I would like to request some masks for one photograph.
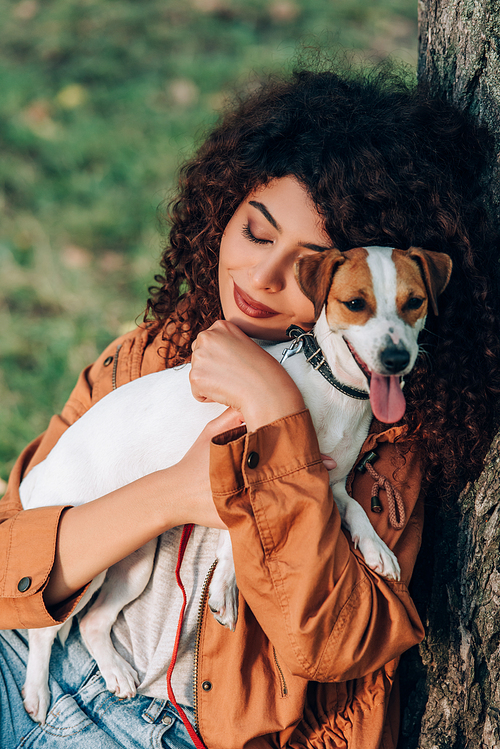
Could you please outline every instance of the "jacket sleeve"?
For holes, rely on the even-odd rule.
[[[64,432],[90,405],[90,388],[86,371],[80,377],[76,387],[61,414],[52,418],[46,432],[32,442],[22,453],[16,462],[10,476],[6,493],[0,502],[0,629],[50,626],[59,623],[73,610],[84,590],[56,610],[49,612],[45,605],[43,595],[54,560],[57,535],[60,518],[65,508],[55,506],[24,511],[19,494],[19,486],[27,470],[43,460]]]
[[[371,673],[423,639],[423,629],[407,588],[420,543],[422,517],[418,459],[410,453],[399,467],[395,459],[396,452],[389,433],[369,437],[369,449],[378,448],[377,472],[385,473],[403,493],[407,518],[406,526],[398,532],[390,528],[386,511],[374,524],[378,533],[395,552],[402,568],[402,582],[391,582],[372,572],[341,529],[340,517],[329,488],[328,474],[322,463],[315,432],[307,410],[266,425],[250,435],[234,430],[213,440],[211,456],[211,478],[213,495],[220,515],[230,530],[238,585],[243,597],[271,642],[292,673],[312,681],[345,681]],[[370,504],[371,481],[360,473],[353,485],[353,494],[367,510]]]
[[[64,507],[52,507],[23,510],[19,494],[19,486],[26,472],[44,459],[66,429],[88,410],[93,403],[112,389],[112,380],[117,374],[115,366],[110,366],[119,347],[133,348],[134,340],[128,335],[121,338],[111,344],[94,363],[82,372],[61,414],[52,418],[46,432],[37,438],[22,452],[11,473],[6,493],[0,502],[0,629],[45,627],[59,623],[69,616],[84,593],[83,589],[54,609],[48,610],[44,602],[44,592],[54,562],[58,527]],[[131,378],[130,368],[131,356],[123,356],[123,369],[119,373],[124,382]]]

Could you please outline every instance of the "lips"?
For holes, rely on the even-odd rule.
[[[234,283],[234,300],[239,310],[249,317],[264,319],[276,316],[280,313],[258,302],[247,294]]]
[[[359,356],[356,351],[345,337],[343,339],[347,346],[351,354],[359,367],[367,379],[369,384],[373,373],[369,369],[365,363]]]

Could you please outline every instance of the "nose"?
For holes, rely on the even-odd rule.
[[[389,374],[396,374],[402,371],[408,366],[410,359],[410,354],[406,349],[394,346],[389,346],[381,352],[380,358],[383,365]]]
[[[253,267],[251,273],[251,283],[253,288],[270,292],[277,292],[282,290],[286,284],[286,265],[283,260],[276,256],[270,257],[269,256],[260,260],[258,264]]]

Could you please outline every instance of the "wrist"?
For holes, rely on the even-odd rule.
[[[248,433],[252,432],[263,426],[279,419],[304,410],[305,404],[300,392],[297,389],[296,393],[290,394],[286,397],[274,398],[268,401],[256,401],[245,411],[244,415]]]

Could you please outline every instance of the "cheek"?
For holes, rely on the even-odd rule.
[[[302,292],[298,286],[294,277],[293,284],[294,282],[294,292],[292,301],[292,307],[296,314],[297,318],[304,322],[313,323],[315,319],[314,305]]]
[[[230,222],[226,228],[220,243],[219,254],[219,277],[222,278],[224,274],[227,274],[228,270],[235,268],[241,263],[242,253],[241,242],[242,238],[238,232],[232,227]]]
[[[225,234],[221,241],[219,254],[218,271],[218,276],[219,296],[224,314],[226,317],[229,311],[228,307],[231,303],[232,297],[232,282],[228,271],[231,266],[231,254],[230,249],[231,245]]]
[[[219,253],[219,278],[226,274],[234,270],[240,270],[250,266],[253,260],[253,256],[251,250],[239,231],[237,231],[228,226],[225,233],[222,238]]]
[[[230,263],[231,253],[231,249],[232,245],[230,233],[228,233],[228,227],[221,240],[219,251],[219,275],[227,268]]]

